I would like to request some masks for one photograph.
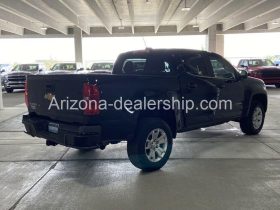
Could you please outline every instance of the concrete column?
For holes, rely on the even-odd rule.
[[[1,83],[0,88],[0,110],[4,108],[3,103],[3,98],[2,89],[1,78],[1,74],[0,77],[0,85]]]
[[[75,53],[75,62],[78,62],[83,63],[83,59],[82,44],[82,30],[80,28],[76,27],[74,27],[74,37]]]
[[[216,25],[215,25],[208,28],[208,33],[206,42],[206,46],[208,51],[217,53],[223,56],[224,54],[224,35],[217,34],[217,32]]]

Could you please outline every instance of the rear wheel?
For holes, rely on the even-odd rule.
[[[13,89],[11,88],[5,88],[6,92],[9,93],[13,93]]]
[[[265,117],[265,113],[264,109],[263,104],[257,101],[253,101],[250,109],[249,112],[248,116],[244,117],[240,122],[240,127],[242,131],[243,132],[248,135],[255,135],[259,133],[262,129],[264,122]]]
[[[280,88],[280,84],[275,84],[276,88]]]
[[[138,168],[147,171],[152,171],[157,170],[164,166],[168,160],[171,153],[172,147],[172,142],[173,142],[171,129],[168,124],[164,121],[160,119],[156,118],[145,118],[139,122],[137,133],[134,139],[129,140],[127,144],[127,148],[128,156],[132,164]]]

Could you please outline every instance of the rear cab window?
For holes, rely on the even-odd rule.
[[[113,74],[117,74],[150,75],[157,75],[168,76],[177,75],[179,72],[182,65],[186,72],[190,72],[196,75],[205,76],[209,76],[203,57],[199,54],[190,53],[186,53],[183,51],[178,51],[174,50],[173,52],[168,51],[155,51],[139,51],[135,52],[127,53],[120,55],[116,62],[113,70]]]

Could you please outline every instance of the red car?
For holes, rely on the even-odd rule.
[[[260,79],[264,81],[266,85],[274,85],[278,88],[280,88],[280,68],[271,61],[267,59],[242,59],[241,61],[240,59],[238,66],[236,67],[240,70],[245,70],[247,71],[249,76],[254,77]]]

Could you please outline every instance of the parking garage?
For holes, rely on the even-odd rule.
[[[256,136],[245,135],[241,132],[239,123],[231,121],[217,126],[202,128],[177,135],[169,161],[161,170],[153,172],[144,172],[136,168],[130,163],[126,150],[126,142],[109,145],[103,150],[81,151],[63,146],[47,147],[44,140],[27,135],[22,120],[22,115],[27,113],[23,91],[16,91],[12,93],[0,92],[0,187],[1,209],[205,209],[279,209],[280,186],[279,173],[280,146],[279,141],[279,90],[270,84],[267,88],[268,96],[268,110],[262,132]],[[109,1],[93,0],[62,0],[58,1],[46,0],[0,0],[0,39],[20,40],[47,38],[71,38],[74,44],[75,62],[84,63],[82,43],[85,38],[104,37],[110,38],[117,37],[149,37],[206,35],[206,50],[224,55],[224,36],[228,34],[244,34],[280,32],[279,14],[280,2],[276,0],[259,1],[255,0],[242,1],[236,0],[116,0]],[[110,46],[105,46],[106,50],[110,50]]]

